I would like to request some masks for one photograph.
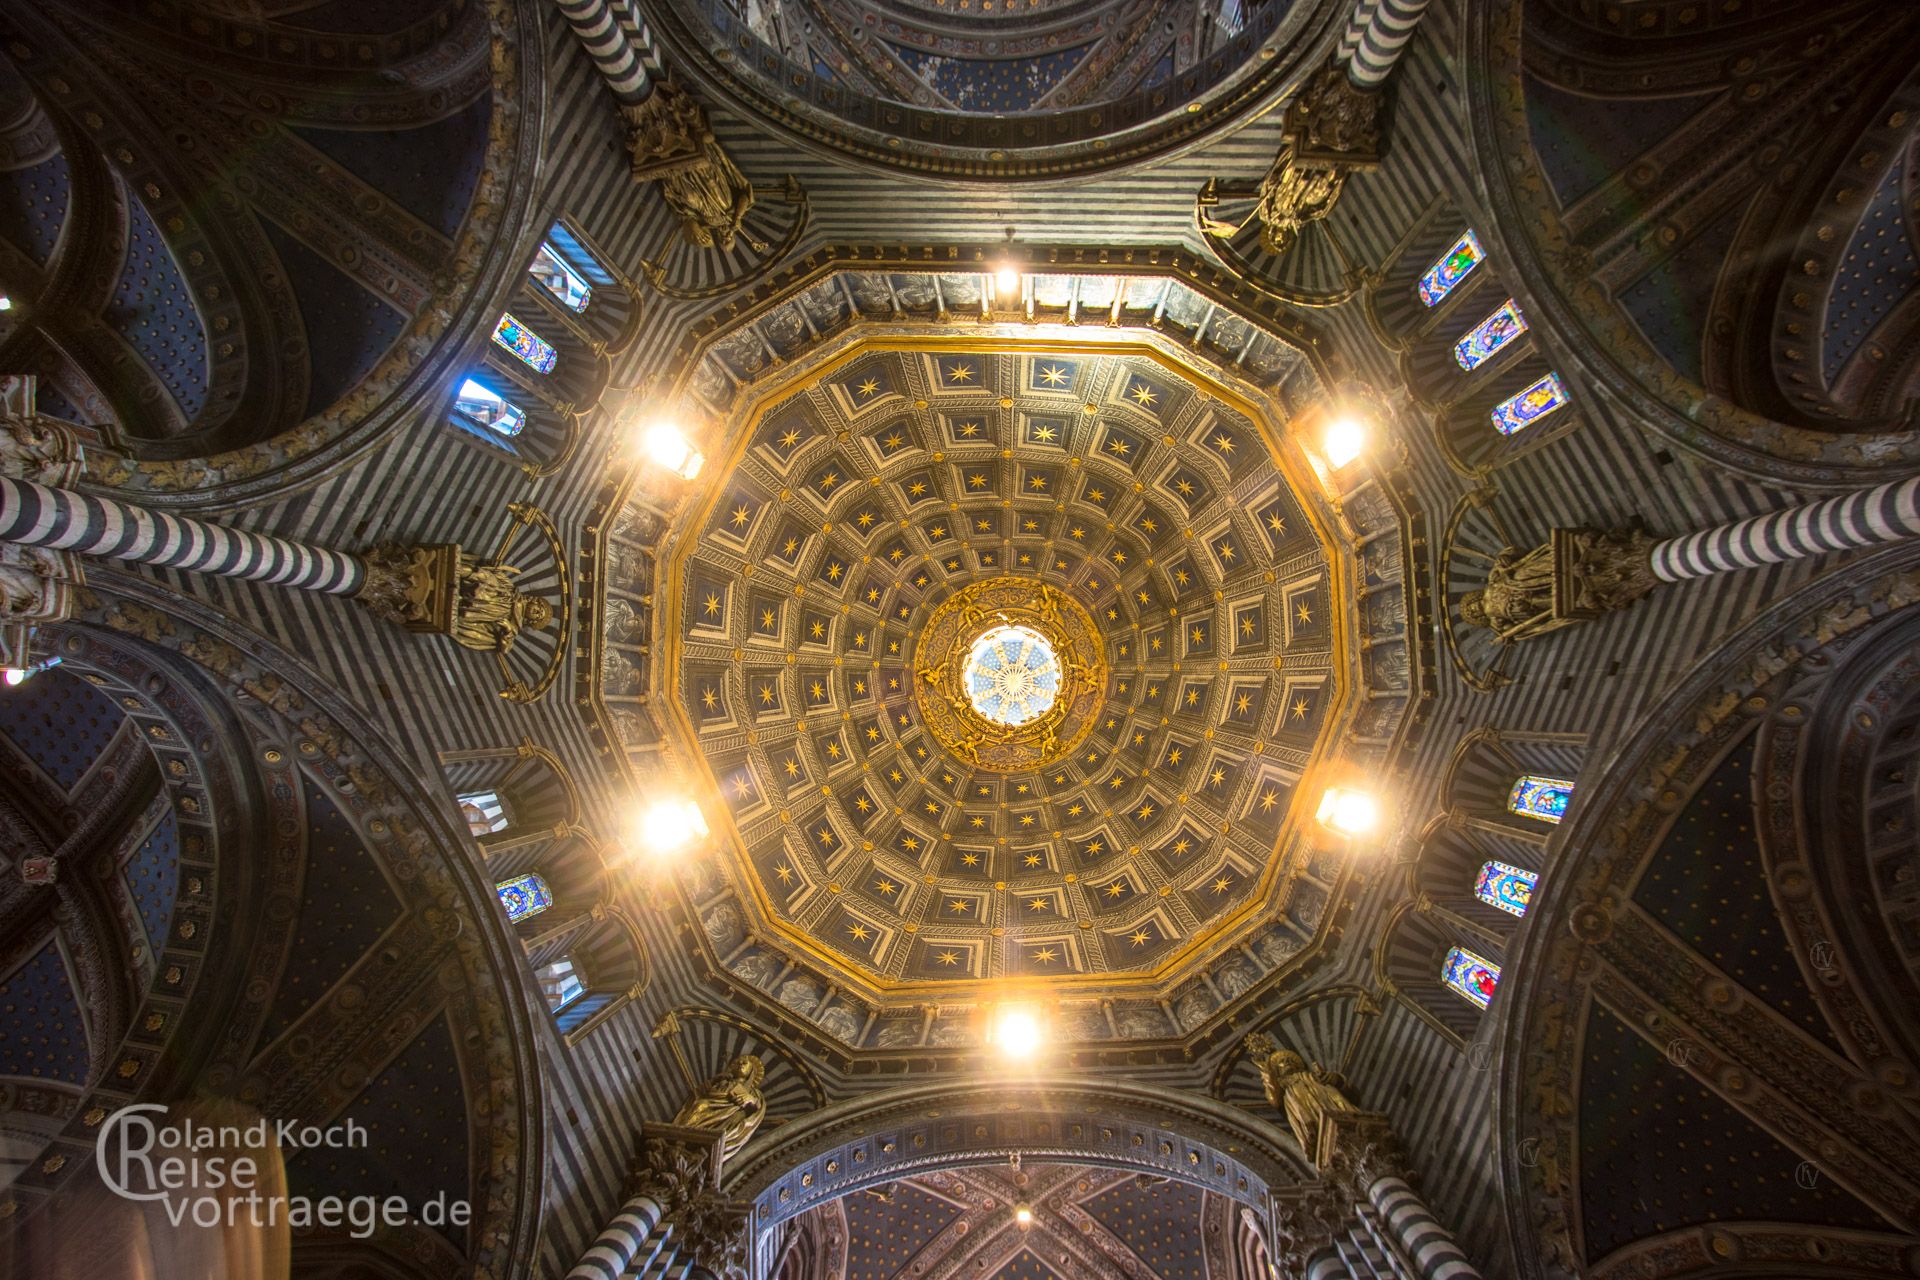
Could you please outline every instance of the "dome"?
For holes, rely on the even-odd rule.
[[[654,17],[659,34],[691,77],[742,112],[781,129],[806,147],[943,180],[1033,180],[1088,173],[1186,148],[1223,127],[1252,116],[1298,78],[1324,16],[1320,4],[1265,0],[751,0],[743,6],[711,0],[670,0]]]

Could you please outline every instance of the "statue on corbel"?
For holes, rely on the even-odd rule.
[[[661,1208],[660,1224],[690,1260],[725,1280],[745,1277],[749,1204],[724,1198],[719,1189],[726,1162],[736,1156],[764,1120],[765,1106],[761,1090],[765,1065],[755,1054],[735,1057],[723,1071],[695,1089],[669,1125],[645,1125],[640,1154],[631,1171],[629,1194],[654,1200]]]
[[[1461,622],[1491,630],[1504,644],[1528,638],[1626,607],[1649,593],[1659,583],[1651,568],[1651,553],[1657,539],[1640,527],[1613,530],[1578,528],[1552,530],[1550,541],[1523,554],[1513,547],[1503,548],[1488,567],[1485,587],[1462,593],[1457,606]]]
[[[376,614],[411,631],[446,635],[462,646],[484,652],[506,653],[523,630],[542,630],[553,618],[552,604],[543,598],[514,590],[513,580],[519,571],[511,566],[478,561],[455,544],[411,546],[384,544],[365,554],[369,568],[367,581],[355,597]]]
[[[680,216],[687,239],[701,247],[731,250],[754,203],[754,190],[716,139],[703,106],[685,90],[661,80],[643,102],[621,107],[628,128],[633,177],[639,181],[658,181],[664,201]]]
[[[1336,205],[1348,175],[1379,166],[1382,156],[1387,97],[1385,90],[1362,88],[1352,83],[1345,66],[1335,61],[1322,68],[1291,102],[1283,119],[1284,141],[1271,168],[1257,185],[1211,180],[1200,195],[1198,216],[1203,233],[1223,240],[1236,235],[1250,218],[1259,222],[1262,246],[1269,254],[1282,255],[1293,247],[1306,223],[1326,217]],[[1250,198],[1255,201],[1251,212],[1236,223],[1220,219],[1207,212],[1222,202]]]

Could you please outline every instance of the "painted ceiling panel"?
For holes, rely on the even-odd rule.
[[[1581,1211],[1588,1261],[1596,1261],[1625,1244],[1685,1225],[1739,1220],[1826,1224],[1888,1231],[1889,1224],[1703,1086],[1609,1011],[1596,1005],[1587,1022],[1581,1073],[1578,1131]]]
[[[1636,901],[1692,947],[1803,1030],[1843,1054],[1829,1022],[1807,986],[1778,915],[1761,861],[1751,797],[1754,742],[1751,736],[1723,761],[1688,803],[1644,873],[1634,895]]]
[[[0,1076],[17,1076],[80,1085],[87,1080],[90,1058],[84,1022],[70,974],[57,944],[51,939],[26,962],[0,982]]]
[[[400,914],[400,906],[373,856],[366,851],[356,831],[323,790],[310,783],[304,788],[308,827],[307,863],[293,945],[262,1035],[263,1045],[277,1037],[351,968]]]
[[[342,1126],[351,1122],[365,1128],[365,1145],[311,1148],[288,1162],[289,1187],[296,1193],[314,1196],[398,1196],[406,1200],[416,1217],[429,1202],[470,1201],[468,1105],[448,1019],[441,1015],[420,1032],[331,1123]],[[466,1249],[467,1227],[450,1224],[440,1228],[458,1249]]]

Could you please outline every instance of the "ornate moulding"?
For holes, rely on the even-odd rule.
[[[914,660],[916,700],[930,732],[947,751],[982,769],[1006,773],[1040,768],[1075,750],[1092,728],[1106,691],[1105,645],[1091,615],[1076,598],[1046,583],[1011,576],[970,583],[935,608],[920,634]],[[1058,682],[1043,711],[1014,723],[1001,721],[982,711],[972,668],[977,645],[1003,627],[1020,628],[1045,643],[1045,660]]]

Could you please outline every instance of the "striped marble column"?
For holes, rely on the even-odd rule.
[[[353,555],[150,510],[122,502],[0,475],[0,541],[259,581],[311,591],[349,595],[360,589],[366,574],[365,562]]]
[[[638,1196],[626,1203],[567,1275],[565,1280],[618,1280],[633,1268],[644,1274],[659,1260],[666,1243],[666,1231],[657,1231],[663,1208],[653,1198]]]
[[[1652,550],[1652,571],[1659,580],[1674,582],[1836,551],[1852,550],[1920,535],[1920,476],[1766,515],[1758,516],[1660,542]]]
[[[1330,1245],[1317,1253],[1309,1260],[1304,1280],[1354,1280],[1353,1272],[1334,1246]]]
[[[1401,1252],[1414,1264],[1419,1280],[1481,1280],[1480,1274],[1458,1247],[1449,1231],[1437,1221],[1424,1203],[1401,1178],[1389,1176],[1378,1179],[1368,1189],[1369,1198]]]
[[[1389,75],[1423,15],[1428,0],[1358,0],[1342,38],[1337,58],[1346,63],[1349,77],[1353,84],[1364,89],[1377,89]]]
[[[570,25],[618,100],[624,104],[638,104],[651,94],[651,77],[639,54],[629,31],[616,15],[608,0],[556,0],[557,7]],[[638,15],[628,15],[639,31]]]

